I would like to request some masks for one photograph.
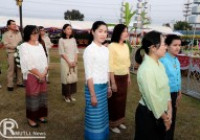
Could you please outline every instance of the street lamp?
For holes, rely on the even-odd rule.
[[[23,29],[22,16],[22,4],[23,0],[16,0],[18,7],[19,5],[19,9],[20,21],[20,30],[22,33]]]

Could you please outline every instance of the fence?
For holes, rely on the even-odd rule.
[[[193,56],[179,55],[178,58],[181,64],[182,83],[182,92],[190,96],[200,99],[200,57],[197,56]]]

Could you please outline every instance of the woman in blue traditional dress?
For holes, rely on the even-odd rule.
[[[106,99],[112,95],[109,82],[109,49],[101,44],[106,40],[107,36],[107,31],[108,31],[106,23],[105,23],[101,21],[96,21],[93,25],[91,31],[91,43],[85,50],[83,55],[85,71],[86,82],[85,89],[85,97],[86,101],[85,116],[85,139],[88,140],[107,140],[109,137],[109,128],[108,107],[108,99]]]

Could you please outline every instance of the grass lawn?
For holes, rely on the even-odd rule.
[[[41,127],[36,129],[31,128],[27,125],[27,121],[25,116],[25,93],[23,88],[15,88],[14,92],[11,93],[6,91],[6,71],[7,67],[5,50],[1,49],[0,52],[0,62],[3,69],[2,73],[0,76],[0,82],[3,87],[0,91],[0,121],[6,118],[12,118],[18,122],[20,131],[24,130],[29,131],[45,132],[48,140],[82,140],[84,137],[84,110],[85,106],[84,95],[84,71],[82,58],[82,54],[80,54],[79,61],[79,72],[78,93],[74,96],[77,98],[77,102],[68,104],[64,101],[61,95],[60,70],[59,56],[57,49],[51,50],[50,81],[51,82],[48,86],[48,103],[49,113],[48,117],[49,121],[47,125],[41,125]],[[178,109],[176,130],[175,135],[175,140],[200,140],[200,101],[198,100],[184,95],[181,103]],[[135,75],[132,75],[132,83],[128,93],[126,113],[126,124],[129,129],[122,131],[122,133],[117,135],[110,132],[110,140],[132,140],[134,137],[134,118],[135,112],[138,102],[140,98],[140,93],[139,93]],[[0,139],[4,139],[1,137],[0,135]]]

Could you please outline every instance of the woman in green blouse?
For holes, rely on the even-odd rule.
[[[163,57],[166,51],[166,47],[164,42],[164,38],[160,33],[153,31],[148,33],[144,37],[142,41],[142,46],[136,53],[135,59],[138,64],[141,64],[138,70],[137,79],[139,87],[139,90],[142,96],[136,111],[135,120],[135,140],[164,140],[166,132],[170,128],[171,124],[171,117],[172,115],[170,91],[168,84],[168,79],[163,64],[159,60],[159,58]]]

